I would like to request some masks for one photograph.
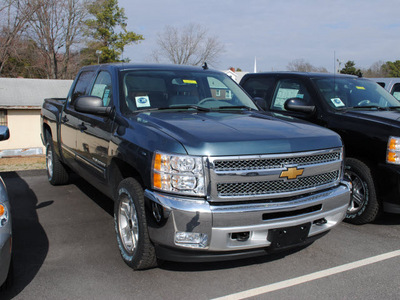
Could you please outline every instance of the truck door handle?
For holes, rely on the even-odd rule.
[[[78,127],[80,130],[82,132],[86,130],[87,130],[87,128],[82,121],[82,124],[78,125]]]
[[[61,120],[62,123],[65,123],[69,121],[67,117],[68,116],[63,116]]]

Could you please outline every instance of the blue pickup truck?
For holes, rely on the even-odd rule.
[[[309,243],[321,236],[344,219],[350,198],[350,184],[343,179],[343,148],[340,136],[330,130],[288,117],[262,112],[239,86],[225,74],[206,68],[164,65],[109,64],[84,67],[77,76],[66,99],[45,99],[42,109],[42,139],[46,149],[48,180],[52,185],[67,184],[70,172],[74,172],[115,201],[114,213],[117,241],[123,260],[134,269],[156,267],[157,259],[174,261],[197,262],[233,259],[259,255]]]

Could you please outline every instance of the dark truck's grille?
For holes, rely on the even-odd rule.
[[[280,168],[285,165],[297,165],[299,166],[304,165],[317,164],[335,161],[340,159],[340,152],[333,152],[331,153],[319,154],[307,156],[294,157],[276,158],[261,159],[261,158],[246,159],[234,160],[218,160],[214,161],[215,169],[217,171],[225,171],[248,170],[252,170],[269,169]]]
[[[342,159],[342,148],[296,153],[269,155],[208,157],[210,182],[210,201],[222,202],[227,201],[257,200],[294,197],[304,194],[328,188],[337,185],[340,181],[341,177]]]
[[[285,181],[281,180],[261,182],[239,183],[229,183],[217,184],[217,191],[220,196],[233,196],[256,195],[260,195],[282,193],[286,193],[292,191],[296,191],[304,189],[307,189],[327,184],[337,181],[339,178],[339,171],[335,171],[329,173],[306,177],[301,178],[295,181]]]

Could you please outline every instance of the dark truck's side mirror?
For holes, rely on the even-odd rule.
[[[10,134],[9,133],[9,128],[6,126],[0,126],[0,141],[6,140],[9,139]]]
[[[315,111],[316,109],[314,105],[308,105],[305,101],[304,99],[298,98],[290,98],[285,101],[284,106],[285,110],[290,111],[304,113],[310,115],[312,115]]]
[[[103,106],[103,101],[101,98],[94,96],[79,96],[75,101],[75,102],[74,106],[76,111],[83,113],[88,113],[98,115],[106,116],[110,115],[111,111],[111,107],[106,106],[108,107]]]
[[[262,110],[266,111],[267,109],[267,103],[263,98],[259,97],[255,97],[254,99],[253,97],[253,100],[257,106],[259,106]]]

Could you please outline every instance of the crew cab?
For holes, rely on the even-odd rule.
[[[158,258],[162,260],[196,262],[232,259],[265,254],[269,252],[306,244],[321,236],[343,220],[350,200],[350,183],[343,179],[343,146],[339,135],[330,130],[299,120],[262,112],[238,85],[224,73],[198,67],[163,65],[107,64],[84,67],[77,76],[66,99],[45,99],[42,109],[42,137],[46,150],[48,180],[52,185],[66,184],[72,170],[115,201],[114,218],[118,245],[123,259],[132,269],[142,269],[156,266]]]
[[[352,198],[346,216],[347,221],[356,224],[362,224],[374,221],[384,211],[395,213],[400,213],[400,155],[400,102],[376,83],[366,79],[348,75],[305,73],[291,72],[270,72],[264,73],[246,74],[239,83],[265,110],[306,120],[335,131],[342,137],[345,147],[346,158],[345,165],[345,175],[352,183]]]

